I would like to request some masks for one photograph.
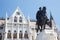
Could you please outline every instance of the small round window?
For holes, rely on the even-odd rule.
[[[20,15],[19,11],[18,13],[17,11],[17,15]]]

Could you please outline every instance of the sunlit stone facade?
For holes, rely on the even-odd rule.
[[[60,40],[60,33],[58,33],[58,29],[55,23],[54,23],[54,20],[52,20],[52,26],[53,26],[53,29],[50,29],[48,25],[46,25],[46,29],[42,31],[41,33],[39,33],[40,34],[36,33],[35,27],[38,27],[36,26],[36,21],[35,20],[31,20],[29,16],[28,17],[27,20],[22,12],[18,6],[17,9],[12,14],[10,17],[8,17],[9,14],[8,13],[6,13],[6,16],[5,19],[0,19],[0,40],[42,40],[43,39],[43,40],[48,40],[49,39],[49,40],[56,40],[59,39]],[[38,35],[37,34],[38,34]]]
[[[4,37],[4,40],[32,40],[32,39],[35,39],[34,37],[35,37],[35,34],[33,35],[32,33],[33,33],[33,31],[36,31],[34,29],[35,28],[35,23],[34,22],[30,21],[30,18],[28,17],[28,19],[25,18],[25,17],[20,9],[18,6],[14,13],[12,14],[12,16],[8,18],[8,15],[7,15],[8,13],[6,13],[6,20],[5,20],[5,37]],[[33,23],[31,24],[31,23]],[[32,25],[33,24],[33,25]]]

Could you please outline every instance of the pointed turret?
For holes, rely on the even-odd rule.
[[[51,12],[50,13],[50,26],[52,29],[53,30],[57,32],[57,27],[53,18]]]
[[[7,20],[8,16],[6,11],[6,16],[5,21],[7,27]]]
[[[54,20],[51,13],[50,11],[50,20]]]
[[[8,19],[7,11],[6,13],[5,24],[5,32],[7,32],[7,17]],[[5,35],[6,37],[4,38],[7,38],[7,33]]]
[[[28,15],[28,22],[30,22],[30,17]]]
[[[6,22],[8,17],[8,16],[6,11]]]
[[[52,20],[54,20],[50,11],[50,26],[52,29]]]

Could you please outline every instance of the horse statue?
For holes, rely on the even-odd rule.
[[[42,10],[41,7],[40,7],[36,15],[37,22],[36,20],[37,30],[36,28],[37,32],[38,32],[39,29],[41,33],[44,28],[45,30],[45,24],[47,24],[48,19],[46,15],[46,7],[42,7],[44,8]]]

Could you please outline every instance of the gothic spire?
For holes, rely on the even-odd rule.
[[[53,19],[51,12],[50,13],[50,20],[54,20]]]
[[[50,26],[53,30],[57,28],[56,25],[56,24],[52,16],[51,11],[50,13]]]
[[[6,22],[8,17],[8,16],[6,11]]]
[[[30,17],[28,15],[28,22],[30,22]]]
[[[52,22],[53,18],[51,12],[50,13],[50,26],[52,29]]]

